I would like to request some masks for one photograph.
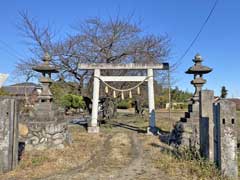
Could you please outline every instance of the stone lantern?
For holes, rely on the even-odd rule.
[[[192,148],[193,147],[197,149],[198,151],[200,148],[200,117],[203,115],[201,114],[205,109],[200,110],[200,106],[201,104],[199,95],[201,91],[203,86],[206,82],[206,81],[207,80],[203,79],[203,75],[208,73],[212,71],[212,69],[206,66],[203,66],[202,63],[203,59],[202,58],[199,54],[196,54],[193,60],[195,64],[186,71],[187,74],[193,74],[194,78],[191,82],[191,83],[195,88],[195,92],[188,105],[188,111],[186,112],[184,117],[181,117],[180,121],[179,121],[175,124],[174,128],[171,133],[169,142],[173,142],[178,146],[184,146]]]
[[[193,103],[198,102],[199,100],[199,93],[202,89],[202,87],[206,82],[205,78],[204,80],[203,78],[203,74],[206,74],[212,71],[212,69],[206,66],[203,66],[202,63],[203,60],[200,54],[196,54],[193,60],[194,64],[195,62],[194,66],[190,67],[186,72],[188,74],[192,74],[194,75],[194,79],[191,82],[191,84],[195,87],[195,91],[193,96],[192,99]]]
[[[49,88],[52,82],[51,78],[51,74],[54,73],[58,73],[58,70],[54,67],[50,65],[51,57],[48,53],[45,53],[45,54],[42,60],[43,62],[43,63],[37,66],[33,67],[33,70],[41,73],[42,75],[39,80],[42,85],[42,90],[38,97],[39,103],[47,102],[51,102],[52,100],[52,93],[50,92],[50,88]]]
[[[32,149],[43,150],[49,148],[64,148],[65,142],[70,143],[68,128],[68,123],[65,119],[64,114],[64,110],[55,105],[52,101],[53,99],[52,94],[50,91],[50,86],[52,82],[51,77],[51,73],[57,73],[58,71],[56,68],[50,65],[51,58],[47,52],[42,59],[43,63],[39,65],[33,67],[33,70],[41,73],[42,75],[39,80],[42,86],[37,87],[38,99],[38,103],[35,103],[31,109],[29,109],[29,112],[21,115],[21,121],[22,127],[25,127],[27,133],[23,134],[24,133],[20,134],[21,141],[25,143],[25,151],[32,151]]]

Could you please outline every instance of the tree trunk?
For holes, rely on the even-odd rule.
[[[82,77],[81,76],[78,87],[78,91],[79,95],[82,95],[83,97],[83,90],[84,78]]]

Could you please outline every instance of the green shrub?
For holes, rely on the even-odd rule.
[[[127,109],[131,107],[131,102],[127,100],[123,100],[118,103],[117,108],[122,109]]]
[[[64,107],[68,109],[72,108],[76,109],[81,108],[85,108],[85,102],[83,101],[83,97],[81,96],[76,95],[72,94],[67,94],[63,96],[61,100],[61,105]]]
[[[176,109],[187,109],[188,105],[187,103],[183,103],[179,104],[177,104],[177,105],[173,107]]]
[[[72,107],[75,108],[85,108],[85,102],[83,101],[83,97],[81,96],[76,95],[72,95]]]
[[[70,94],[66,94],[68,95],[64,95],[61,100],[61,105],[66,108],[70,108],[72,104],[72,95]]]

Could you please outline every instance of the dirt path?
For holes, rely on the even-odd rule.
[[[41,179],[48,180],[79,180],[83,179],[92,180],[123,180],[146,179],[155,179],[164,177],[164,174],[162,174],[155,168],[153,166],[150,161],[149,154],[143,150],[142,144],[140,136],[144,136],[138,134],[135,132],[115,132],[114,134],[108,135],[103,145],[99,151],[87,162],[81,166],[67,172],[55,175]],[[167,179],[166,177],[163,179]]]
[[[110,134],[106,139],[103,145],[96,154],[93,155],[90,159],[90,160],[78,167],[66,172],[54,175],[47,177],[41,179],[44,180],[55,180],[62,179],[60,180],[88,179],[94,180],[103,179],[113,179],[113,178],[118,170],[120,168],[126,164],[123,162],[118,163],[118,161],[114,161],[113,156],[118,156],[121,150],[129,151],[130,154],[134,154],[136,153],[132,151],[134,146],[133,146],[131,138],[132,137],[125,133],[116,133],[114,134]],[[129,160],[129,157],[125,157],[120,154],[122,159],[126,159],[131,162],[131,157]],[[120,145],[121,147],[121,142],[123,147],[123,148],[117,146]],[[120,141],[119,142],[119,138],[124,138]]]
[[[136,134],[132,134],[132,146],[133,150],[132,159],[131,163],[123,168],[118,172],[118,177],[117,175],[116,179],[123,180],[131,178],[131,179],[135,179],[136,175],[138,175],[142,173],[143,171],[141,170],[143,170],[141,166],[143,163],[143,152],[139,139],[138,139]]]
[[[132,163],[120,170],[119,173],[118,177],[115,179],[120,180],[133,180],[137,179],[139,180],[161,179],[168,180],[169,178],[165,176],[165,174],[159,171],[159,169],[154,168],[153,164],[151,162],[149,157],[149,153],[144,151],[141,140],[140,140],[138,135],[134,134],[132,134],[133,139],[133,143],[136,154],[135,152]]]

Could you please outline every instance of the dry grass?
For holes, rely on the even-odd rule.
[[[125,165],[129,162],[129,158],[131,154],[131,141],[127,134],[125,133],[117,133],[110,141],[110,145],[109,150],[110,148],[109,159],[109,164],[107,165],[114,167],[120,167]]]
[[[102,133],[98,135],[89,134],[81,130],[78,126],[75,126],[70,129],[72,134],[73,144],[61,150],[34,151],[25,153],[22,160],[17,168],[13,171],[0,176],[0,179],[8,180],[13,179],[20,180],[24,180],[36,178],[42,178],[78,167],[86,162],[104,146],[104,152],[100,151],[100,158],[98,163],[94,166],[92,168],[99,168],[100,175],[111,174],[123,167],[128,165],[131,159],[134,155],[131,150],[132,142],[127,129],[111,128],[107,126],[102,126],[101,129]],[[224,179],[219,172],[212,164],[202,160],[199,161],[186,158],[181,159],[176,156],[172,148],[165,144],[160,142],[160,140],[154,136],[148,136],[140,134],[138,136],[142,142],[144,157],[150,162],[152,166],[165,174],[168,178],[173,179],[186,180],[191,179],[195,180],[202,179],[206,179],[219,180]],[[131,116],[119,116],[122,117],[116,121],[133,126],[145,131],[148,125],[148,121],[144,118]],[[170,131],[174,122],[178,120],[181,113],[176,114],[169,120],[166,113],[163,115],[157,112],[157,127],[165,131]],[[89,171],[83,172],[82,177],[88,177],[92,172],[91,168]],[[111,136],[108,143],[104,144],[109,136]],[[240,112],[238,112],[238,117],[240,117]]]
[[[100,160],[94,161],[94,167],[98,168],[103,169],[102,174],[109,173],[123,167],[128,164],[132,154],[131,149],[131,140],[127,133],[113,133],[109,132],[104,134],[89,134],[86,132],[84,132],[77,126],[70,128],[71,133],[73,142],[70,146],[66,146],[63,150],[52,149],[40,151],[25,152],[17,168],[13,171],[4,174],[0,174],[0,179],[9,180],[11,179],[24,180],[47,177],[55,174],[67,172],[67,171],[78,167],[82,165],[86,165],[89,160],[99,151]],[[82,174],[90,177],[89,171],[87,171]],[[111,136],[110,141],[105,141],[109,136]],[[100,151],[103,147],[105,151]],[[108,142],[105,146],[104,142]]]
[[[52,150],[39,151],[25,152],[20,162],[18,167],[13,171],[0,176],[0,179],[4,179],[4,180],[13,178],[22,180],[36,178],[40,178],[48,176],[56,173],[65,171],[79,166],[83,163],[90,159],[91,155],[96,151],[97,151],[100,146],[104,140],[104,136],[100,134],[101,135],[94,135],[80,132],[78,127],[71,128],[72,138],[74,143],[70,146],[66,146],[63,150],[56,150],[50,149]]]
[[[224,180],[225,178],[221,176],[220,172],[211,164],[209,162],[201,160],[200,161],[196,160],[182,159],[177,157],[172,148],[166,145],[161,143],[160,141],[155,138],[151,137],[143,138],[144,150],[148,152],[154,167],[159,169],[159,171],[164,172],[167,176],[172,178],[174,179],[185,180],[194,179],[198,180],[200,179],[209,180]]]
[[[207,161],[201,160],[192,160],[186,157],[184,158],[180,158],[176,154],[172,148],[165,144],[160,142],[160,140],[154,137],[148,136],[142,136],[143,145],[144,147],[144,151],[148,152],[154,167],[158,168],[160,172],[161,171],[165,173],[168,177],[185,180],[192,179],[209,179],[216,180],[227,179],[224,177],[222,177],[220,171],[212,164]],[[181,116],[183,116],[183,112],[172,112],[170,120],[167,112],[156,112],[156,126],[162,130],[168,132],[170,132],[173,127],[173,124],[180,119]],[[144,121],[139,119],[135,119],[135,121],[131,121],[132,125],[135,125],[144,129],[148,126],[148,121]],[[238,112],[239,118],[240,116],[240,112]]]

